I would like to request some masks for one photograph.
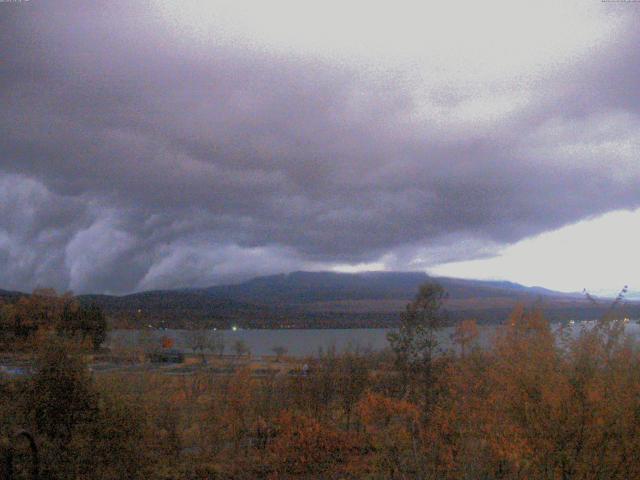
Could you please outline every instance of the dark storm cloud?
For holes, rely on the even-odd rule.
[[[640,132],[638,88],[629,80],[640,64],[632,36],[618,40],[611,50],[565,68],[529,87],[533,101],[496,121],[475,120],[441,125],[437,114],[418,115],[413,80],[399,70],[376,76],[354,65],[242,47],[191,42],[167,28],[149,4],[134,2],[30,2],[0,5],[3,57],[0,66],[0,212],[0,287],[28,289],[40,284],[83,291],[125,292],[145,288],[201,285],[255,274],[341,263],[373,262],[385,254],[390,266],[404,268],[486,255],[494,247],[614,209],[640,207],[640,170],[635,156]],[[429,98],[434,106],[449,112],[474,101],[474,93],[434,89]]]

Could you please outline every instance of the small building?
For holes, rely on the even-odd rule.
[[[27,366],[11,365],[0,365],[0,378],[4,377],[11,378],[22,377],[26,377],[31,376],[33,372],[31,368]]]
[[[185,359],[185,355],[182,351],[175,349],[164,349],[162,350],[157,350],[149,353],[148,356],[149,360],[153,363],[183,363]]]

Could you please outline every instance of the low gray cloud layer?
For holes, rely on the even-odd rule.
[[[379,69],[313,55],[288,54],[256,46],[194,41],[154,13],[153,4],[129,2],[32,2],[0,5],[2,58],[0,72],[0,288],[30,289],[40,284],[83,292],[128,292],[142,289],[205,285],[261,273],[382,261],[392,268],[423,268],[446,261],[469,259],[490,254],[496,247],[607,211],[640,206],[640,104],[637,84],[640,53],[634,47],[639,37],[624,27],[602,47],[551,66],[544,73],[500,81],[479,79],[448,86],[428,79],[417,85],[413,68],[394,65]],[[631,9],[615,13],[624,19],[634,14]]]

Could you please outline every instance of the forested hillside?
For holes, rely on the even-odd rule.
[[[293,272],[295,273],[258,277],[235,285],[223,285],[206,288],[145,292],[120,297],[108,296],[81,296],[84,301],[97,303],[120,325],[130,324],[134,326],[148,323],[173,327],[212,326],[227,328],[234,324],[249,328],[268,328],[287,327],[310,328],[388,327],[396,325],[399,315],[420,285],[430,280],[436,280],[448,292],[445,306],[452,320],[472,317],[483,323],[501,323],[517,304],[536,305],[544,309],[550,320],[598,318],[606,311],[607,302],[596,305],[580,294],[565,294],[538,287],[530,288],[515,283],[441,278],[434,279],[421,272],[374,272],[354,274],[327,272]],[[630,316],[640,315],[640,304],[627,304]]]
[[[609,301],[605,299],[597,305],[582,294],[567,294],[536,287],[531,288],[509,282],[468,280],[449,278],[432,278],[422,272],[376,272],[353,274],[326,272],[293,272],[295,273],[258,277],[238,284],[213,286],[208,288],[150,291],[121,296],[101,295],[80,295],[77,300],[86,305],[96,304],[104,310],[113,326],[129,328],[151,325],[158,327],[191,328],[210,327],[229,328],[234,324],[246,328],[329,328],[388,327],[397,325],[399,315],[422,283],[436,280],[447,292],[445,307],[451,319],[475,318],[480,323],[501,323],[518,303],[542,308],[550,320],[578,320],[598,318],[607,311]],[[640,302],[626,302],[625,307],[630,317],[640,317]],[[0,296],[10,303],[27,294],[15,292],[0,292]]]

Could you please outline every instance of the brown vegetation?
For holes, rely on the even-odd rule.
[[[553,331],[541,312],[517,308],[498,332],[490,347],[482,350],[476,346],[477,328],[471,319],[460,324],[454,334],[458,350],[438,353],[429,329],[439,327],[439,290],[427,290],[407,309],[405,329],[393,343],[396,353],[326,352],[317,359],[307,359],[308,373],[255,376],[247,368],[228,375],[214,375],[205,369],[184,376],[150,372],[88,374],[81,352],[60,339],[41,345],[34,377],[0,382],[0,433],[5,433],[18,426],[33,430],[41,448],[43,469],[50,479],[114,479],[315,478],[554,479],[639,478],[640,414],[640,352],[636,343],[624,335],[621,320],[605,319],[576,337]]]
[[[39,289],[27,296],[22,296],[13,302],[0,303],[0,350],[30,350],[53,332],[62,337],[73,339],[97,350],[106,338],[107,322],[102,310],[97,305],[82,305],[70,292],[59,296],[53,289]]]

